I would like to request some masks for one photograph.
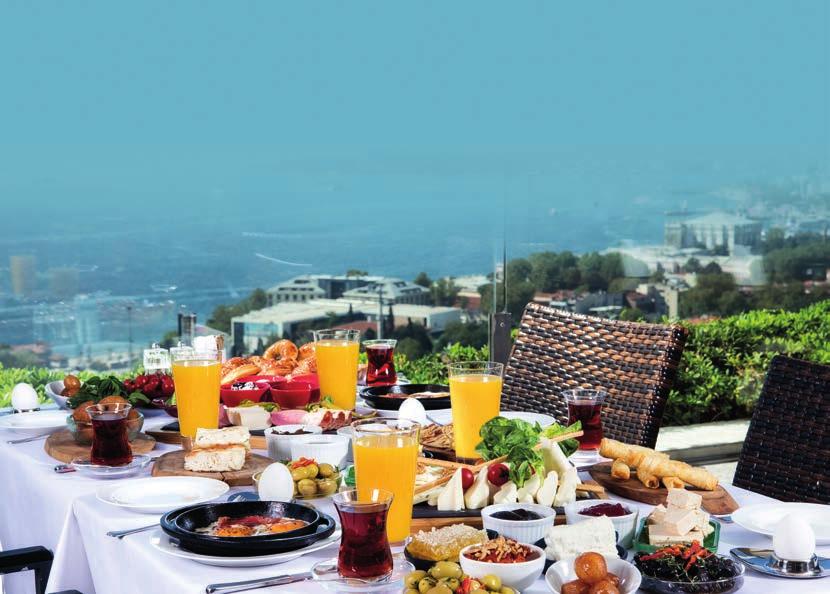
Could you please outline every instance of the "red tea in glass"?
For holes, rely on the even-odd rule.
[[[110,405],[96,405],[87,408],[93,429],[93,440],[90,459],[93,464],[109,466],[119,466],[129,464],[132,460],[132,451],[129,443],[127,431],[127,419],[131,406],[122,404],[112,404]]]
[[[368,386],[384,386],[395,385],[397,381],[396,371],[393,356],[397,340],[370,340],[363,343],[366,349],[367,361],[367,377],[366,382]]]
[[[357,489],[339,493],[332,498],[341,522],[342,534],[338,557],[338,574],[345,578],[378,579],[384,578],[393,572],[393,560],[391,550],[387,537],[386,522],[387,513],[392,501],[392,493],[378,489],[373,492],[372,501],[358,501]]]
[[[572,390],[563,392],[568,406],[569,424],[581,421],[583,435],[577,438],[580,450],[598,450],[603,436],[601,416],[601,409],[606,393],[601,391],[589,390]]]

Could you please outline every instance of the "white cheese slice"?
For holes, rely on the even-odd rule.
[[[561,482],[567,469],[572,467],[562,451],[558,443],[543,438],[541,439],[542,445],[540,451],[543,461],[546,473],[552,471],[556,471],[560,481]]]
[[[524,503],[533,503],[536,494],[541,486],[541,480],[539,474],[537,473],[531,476],[517,492],[517,501]]]
[[[667,508],[693,509],[692,510],[701,508],[702,500],[701,495],[682,489],[670,488],[672,489],[668,489],[667,502]]]
[[[490,496],[490,489],[488,485],[487,472],[486,468],[479,472],[473,484],[469,487],[464,495],[464,501],[467,509],[481,509],[487,506]]]
[[[599,553],[605,556],[618,557],[614,527],[612,520],[606,516],[595,517],[570,525],[560,525],[551,527],[545,537],[546,547],[546,555],[550,560],[571,559],[585,552],[592,551]]]
[[[437,498],[437,507],[439,511],[458,511],[464,509],[464,495],[462,485],[461,469],[459,467],[455,472],[450,480]]]
[[[682,543],[691,543],[694,539],[702,544],[703,540],[703,536],[701,532],[696,530],[690,532],[684,535],[677,535],[668,533],[660,524],[649,527],[649,544],[660,546]]]
[[[698,518],[695,510],[669,508],[662,522],[653,526],[666,534],[679,536],[684,535],[691,531],[696,525]]]
[[[576,500],[576,488],[579,483],[578,471],[575,467],[571,466],[565,471],[564,476],[560,476],[560,484],[556,495],[552,506],[557,507],[563,506]]]
[[[547,475],[542,485],[536,493],[536,500],[539,504],[551,507],[557,491],[558,485],[558,476],[556,471],[551,470]]]
[[[494,496],[492,501],[496,504],[507,503],[517,503],[517,486],[511,481],[506,482]]]
[[[667,510],[664,505],[661,504],[656,506],[648,516],[648,524],[658,524],[662,522],[666,516]]]

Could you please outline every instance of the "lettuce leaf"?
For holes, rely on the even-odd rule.
[[[544,437],[550,439],[560,435],[581,430],[581,422],[578,421],[568,426],[563,426],[557,423],[552,424],[544,429],[541,434]],[[579,444],[578,439],[572,438],[559,442],[560,448],[567,458],[577,451]]]

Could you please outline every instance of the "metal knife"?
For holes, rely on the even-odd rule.
[[[212,584],[207,585],[205,589],[206,594],[210,594],[219,593],[228,594],[266,587],[284,585],[311,580],[312,576],[310,572],[305,572],[294,574],[287,574],[266,578],[242,581]]]

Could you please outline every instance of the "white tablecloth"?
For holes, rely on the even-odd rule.
[[[75,588],[86,594],[203,594],[206,584],[266,577],[308,570],[314,562],[336,556],[336,545],[285,564],[256,568],[233,569],[212,567],[169,556],[156,550],[151,543],[151,533],[140,533],[118,540],[105,536],[107,531],[143,526],[156,520],[157,516],[135,514],[97,501],[94,494],[101,482],[71,474],[57,475],[51,470],[56,462],[43,453],[43,441],[11,446],[4,443],[14,435],[0,431],[0,495],[4,504],[0,509],[0,543],[6,549],[41,544],[55,551],[55,560],[49,582],[49,592]],[[772,578],[748,571],[742,592],[748,594],[794,593],[829,594],[830,580],[795,581]],[[730,548],[738,546],[770,547],[770,539],[749,532],[734,524],[723,524],[719,552],[727,555]],[[33,591],[31,572],[5,580],[6,594],[28,594]],[[323,592],[318,585],[308,582],[258,590],[254,592]],[[772,501],[766,497],[732,487],[728,488],[740,505]],[[549,591],[541,580],[525,593],[539,594]],[[170,421],[165,417],[147,418],[147,427],[153,427]],[[331,504],[325,501],[320,504],[321,510],[336,517]],[[626,501],[645,512],[652,506]],[[830,556],[830,547],[819,547],[819,555]],[[160,444],[158,451],[172,448]]]

